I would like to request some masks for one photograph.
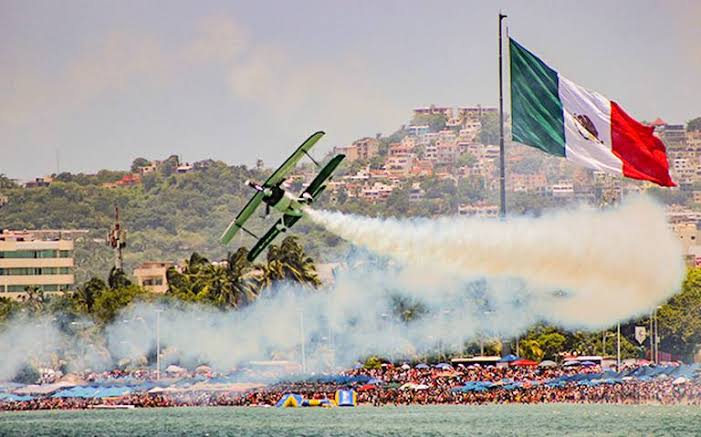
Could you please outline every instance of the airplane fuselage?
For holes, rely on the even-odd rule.
[[[297,200],[298,199],[279,187],[274,187],[270,190],[272,191],[271,196],[267,196],[263,198],[264,202],[280,212],[287,215],[298,216],[302,216],[302,210],[303,204]]]
[[[296,197],[287,192],[279,186],[274,186],[270,188],[263,188],[258,184],[250,182],[249,186],[264,193],[263,202],[280,212],[287,215],[301,217],[303,214],[302,209],[305,204]]]

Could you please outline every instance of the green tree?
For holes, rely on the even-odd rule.
[[[486,113],[480,117],[481,128],[480,126],[479,137],[480,143],[487,145],[494,145],[499,143],[499,121],[498,114],[494,113]]]
[[[47,297],[41,289],[35,286],[26,286],[23,294],[20,298],[24,308],[25,308],[32,314],[38,314],[42,312],[47,301]]]
[[[247,258],[248,250],[242,247],[235,252],[228,255],[227,262],[226,273],[232,289],[234,306],[238,307],[249,304],[255,301],[260,293],[262,269],[252,264]]]
[[[543,353],[543,357],[548,359],[555,360],[559,353],[563,352],[567,340],[565,336],[558,332],[548,332],[540,335],[537,340],[539,346]]]
[[[108,284],[110,288],[114,289],[131,286],[131,282],[128,278],[123,269],[119,269],[114,266],[110,271],[108,278]]]
[[[12,299],[5,297],[0,297],[0,328],[19,310],[20,304],[16,301]]]
[[[76,291],[72,294],[72,298],[77,308],[82,312],[90,314],[93,312],[94,305],[96,300],[103,291],[107,289],[107,286],[103,280],[94,277],[81,286],[77,287]]]
[[[692,268],[688,272],[680,293],[674,296],[658,310],[659,334],[662,341],[659,349],[681,355],[684,360],[691,361],[701,342],[701,268]]]
[[[701,117],[698,117],[691,120],[687,123],[687,131],[701,131]]]
[[[132,173],[137,173],[140,167],[144,167],[150,165],[150,161],[144,158],[140,157],[135,159],[134,159],[131,165],[130,169]]]
[[[457,167],[461,167],[465,166],[467,167],[471,167],[475,164],[477,160],[476,160],[475,156],[468,152],[461,154],[458,158],[456,164]]]
[[[115,289],[107,288],[96,297],[93,306],[93,313],[95,317],[103,326],[113,321],[119,312],[130,304],[138,299],[147,297],[148,293],[140,287],[133,285]]]
[[[428,313],[428,309],[424,303],[415,299],[398,293],[395,293],[390,296],[392,311],[397,318],[404,323],[408,323],[418,319]]]
[[[447,118],[442,114],[418,114],[413,117],[412,124],[415,125],[428,125],[431,132],[437,132],[446,128]]]
[[[321,285],[313,260],[305,253],[303,248],[299,243],[297,238],[293,236],[288,236],[282,242],[280,246],[270,245],[268,250],[267,261],[265,268],[266,283],[271,283],[286,280],[310,286],[315,288]]]
[[[7,177],[5,174],[0,174],[0,189],[8,189],[17,188],[17,186],[15,182]]]
[[[34,384],[38,382],[41,376],[38,370],[32,365],[26,362],[17,372],[14,378],[13,377],[13,382],[23,384]]]
[[[541,361],[544,356],[544,352],[541,347],[541,346],[537,340],[527,339],[520,342],[520,353],[522,357],[532,360],[537,361]]]

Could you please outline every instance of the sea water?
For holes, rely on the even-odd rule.
[[[7,436],[244,436],[273,436],[321,435],[336,436],[358,435],[381,436],[473,435],[527,436],[570,436],[701,435],[701,407],[683,406],[650,406],[551,404],[545,405],[428,406],[335,408],[331,409],[311,408],[303,409],[200,407],[114,410],[0,412],[0,436]]]

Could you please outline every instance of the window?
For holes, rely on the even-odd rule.
[[[69,258],[71,255],[71,251],[67,250],[56,250],[51,249],[47,250],[28,250],[6,251],[0,251],[0,258],[16,259],[18,258],[22,259],[31,258]]]
[[[42,275],[71,274],[71,268],[67,267],[45,267],[41,268],[0,268],[0,276],[23,276]]]

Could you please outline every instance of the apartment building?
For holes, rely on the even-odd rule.
[[[87,231],[15,231],[1,230],[0,235],[0,296],[18,299],[24,295],[27,287],[35,287],[47,293],[58,293],[72,290],[75,283],[73,250],[74,252],[74,241],[65,237]]]
[[[169,268],[174,266],[174,264],[169,262],[145,262],[134,269],[133,274],[137,284],[154,293],[165,293],[168,289],[168,285],[166,272]]]

